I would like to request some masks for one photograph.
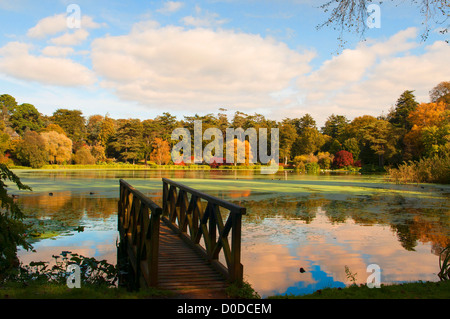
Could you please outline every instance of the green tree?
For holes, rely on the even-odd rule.
[[[288,119],[284,119],[279,125],[279,153],[280,157],[284,159],[285,165],[291,157],[292,146],[297,138],[298,137],[296,128]]]
[[[131,119],[127,120],[123,120],[121,125],[117,130],[115,135],[112,137],[111,142],[109,146],[120,160],[126,162],[131,161],[134,165],[136,161],[137,161],[143,158],[143,127],[141,121],[138,119]]]
[[[101,115],[93,115],[88,118],[86,126],[86,139],[89,145],[96,145],[101,143],[102,124],[105,118]]]
[[[25,103],[20,105],[16,106],[15,110],[11,113],[9,120],[11,124],[11,126],[19,135],[23,136],[23,133],[28,129],[34,131],[39,131],[43,126],[43,121],[41,115],[38,111],[32,104]]]
[[[158,123],[159,129],[159,137],[163,139],[163,140],[170,141],[172,132],[175,128],[180,127],[180,123],[177,121],[176,116],[174,116],[167,112],[164,112],[162,116],[158,116],[153,120]]]
[[[3,122],[7,125],[9,124],[9,119],[10,115],[14,112],[17,106],[17,103],[14,97],[8,94],[4,94],[0,95],[0,110],[2,117]]]
[[[46,151],[45,144],[45,140],[37,132],[33,131],[26,131],[22,139],[18,144],[16,151],[16,155],[18,160],[20,161],[22,165],[29,166],[33,168],[40,168],[48,162],[48,155]]]
[[[385,161],[390,159],[397,154],[398,150],[397,145],[399,137],[398,133],[399,129],[395,127],[387,121],[383,120],[377,120],[377,121],[367,125],[363,129],[364,132],[363,139],[365,143],[378,157],[378,165],[383,168]]]
[[[431,157],[434,155],[439,155],[437,156],[443,155],[447,145],[450,145],[450,124],[439,126],[426,126],[422,131],[422,140],[424,147],[424,155],[427,157]]]
[[[31,249],[33,247],[26,241],[26,227],[23,223],[23,213],[18,205],[8,193],[7,181],[11,181],[19,190],[32,190],[29,186],[22,184],[18,176],[9,170],[5,164],[0,164],[0,200],[1,204],[0,215],[0,282],[4,273],[19,264],[17,256],[17,247],[22,247],[27,250]]]
[[[57,109],[53,114],[51,118],[54,124],[58,124],[65,131],[67,135],[73,142],[76,146],[80,146],[86,136],[86,119],[82,116],[82,112],[79,110]]]
[[[297,130],[297,135],[301,135],[304,130],[308,128],[315,129],[317,129],[317,125],[315,119],[308,113],[303,116],[304,117],[292,119],[292,124],[294,124]]]
[[[388,121],[395,126],[409,130],[412,128],[412,125],[408,118],[410,113],[416,110],[419,104],[416,100],[414,94],[413,96],[413,91],[408,90],[403,92],[399,98],[396,103],[395,108],[390,111],[387,117]]]
[[[325,137],[314,127],[306,127],[302,129],[302,133],[298,137],[293,144],[292,151],[292,156],[296,156],[304,154],[308,154],[317,152],[325,143]]]
[[[345,116],[332,114],[327,119],[324,125],[325,126],[321,128],[322,133],[332,137],[332,138],[337,139],[341,142],[342,142],[341,138],[349,121]]]
[[[11,138],[9,134],[5,131],[6,128],[4,124],[3,120],[0,120],[0,163],[5,163],[9,160],[8,159],[5,155],[8,150],[10,149],[11,145]]]
[[[115,120],[107,116],[106,115],[101,123],[99,138],[100,144],[100,145],[106,148],[114,135],[115,135],[116,131],[116,127],[117,125]]]
[[[361,151],[360,148],[358,141],[356,138],[350,138],[346,140],[345,140],[343,144],[343,149],[351,153],[352,153],[353,157],[355,160],[359,159],[359,155]]]

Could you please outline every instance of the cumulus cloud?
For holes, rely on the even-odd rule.
[[[63,33],[63,34],[57,37],[50,39],[50,42],[57,45],[78,45],[87,39],[89,35],[88,30],[102,27],[105,24],[101,24],[94,21],[92,17],[86,15],[82,15],[80,23],[80,28],[70,28],[68,23],[66,14],[57,14],[55,15],[41,19],[36,25],[28,30],[27,36],[34,39],[41,39]]]
[[[58,37],[50,39],[50,42],[56,45],[71,46],[79,45],[80,44],[84,42],[88,37],[89,36],[89,32],[84,29],[76,29],[75,31],[70,33],[66,33]]]
[[[48,17],[42,19],[33,27],[28,30],[27,37],[41,39],[51,35],[53,35],[67,30],[67,22],[65,14],[56,14],[56,15]]]
[[[175,12],[181,9],[184,5],[184,3],[175,1],[169,1],[165,2],[163,7],[161,9],[157,10],[159,13],[168,14]]]
[[[0,72],[18,79],[34,81],[45,84],[64,86],[75,86],[90,85],[95,82],[95,76],[88,68],[69,59],[59,57],[37,56],[30,53],[31,45],[19,42],[10,42],[0,49]],[[47,55],[55,49],[47,48]]]
[[[66,56],[74,53],[74,49],[70,47],[49,46],[48,46],[42,50],[42,54],[47,56],[56,57],[64,57]]]
[[[188,29],[173,26],[159,27],[155,24],[147,23],[148,28],[136,27],[130,34],[122,36],[110,36],[92,41],[92,62],[94,71],[103,79],[103,86],[113,89],[119,97],[154,107],[168,107],[179,110],[189,110],[197,112],[206,112],[211,108],[215,109],[221,106],[231,105],[243,110],[280,103],[271,97],[272,93],[283,90],[289,85],[292,79],[309,71],[309,61],[314,57],[311,52],[300,53],[289,48],[283,43],[256,35],[222,30],[218,31],[200,28]]]

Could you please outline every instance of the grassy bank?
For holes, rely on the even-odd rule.
[[[142,289],[138,292],[130,292],[123,288],[92,287],[88,286],[84,286],[78,289],[69,289],[65,284],[55,284],[51,283],[45,284],[29,284],[9,283],[0,287],[0,299],[159,299],[163,298],[165,299],[178,298],[173,292],[156,289]],[[379,288],[369,288],[365,285],[361,286],[352,286],[345,288],[328,288],[316,291],[312,294],[298,296],[294,295],[272,296],[267,299],[450,299],[450,281],[442,281],[440,282],[419,282],[391,285],[383,285]],[[249,294],[241,293],[229,296],[232,298],[249,299],[259,298],[255,292]]]
[[[450,299],[450,281],[441,281],[439,282],[418,282],[389,285],[383,285],[379,288],[369,288],[365,285],[359,286],[351,286],[344,288],[328,288],[317,291],[311,294],[299,296],[295,295],[273,296],[268,299]]]

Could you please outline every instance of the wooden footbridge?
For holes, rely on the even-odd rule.
[[[162,178],[163,190],[162,208],[125,181],[120,179],[120,198],[118,204],[118,225],[120,237],[118,252],[118,265],[128,265],[125,272],[127,276],[121,276],[119,280],[126,281],[129,288],[136,289],[143,287],[156,287],[173,291],[188,298],[225,298],[225,288],[232,283],[241,284],[243,279],[243,266],[241,262],[241,220],[247,209],[167,179]]]

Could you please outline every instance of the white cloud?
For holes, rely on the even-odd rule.
[[[207,27],[205,28],[216,27],[222,25],[229,21],[226,19],[220,19],[218,14],[203,10],[198,6],[195,7],[196,15],[194,16],[188,16],[181,19],[181,20],[186,26],[201,27]]]
[[[150,24],[153,28],[134,28],[128,36],[110,36],[92,41],[92,61],[94,71],[104,79],[103,86],[114,90],[119,97],[126,100],[137,101],[144,105],[157,108],[168,108],[200,112],[226,105],[232,105],[242,110],[266,107],[279,102],[271,98],[270,94],[285,89],[292,79],[309,71],[308,63],[314,55],[308,52],[302,54],[292,50],[282,43],[256,35],[224,31],[216,31],[198,28],[189,30],[179,27],[170,26],[159,28],[154,24]]]
[[[42,54],[47,56],[56,57],[66,57],[66,56],[74,53],[74,49],[69,47],[50,46],[46,46],[42,51]]]
[[[78,45],[85,41],[88,37],[89,36],[89,32],[84,29],[76,29],[74,32],[66,33],[58,37],[50,39],[51,44],[66,46],[73,46]]]
[[[33,38],[41,39],[47,37],[47,36],[56,34],[67,30],[67,22],[65,14],[56,14],[56,15],[44,18],[39,21],[35,26],[28,30],[27,36]]]
[[[88,39],[89,33],[87,30],[99,28],[106,25],[95,22],[92,17],[86,15],[82,15],[80,23],[80,28],[70,28],[67,21],[67,14],[59,14],[41,19],[36,25],[28,30],[27,35],[28,37],[36,39],[41,39],[65,32],[63,35],[50,39],[50,42],[57,45],[77,45]]]
[[[77,86],[90,85],[95,83],[95,76],[89,69],[69,59],[59,57],[37,56],[30,54],[31,46],[27,44],[18,42],[11,42],[0,49],[0,72],[12,77],[24,80],[35,81],[40,83],[61,86]]]
[[[181,9],[184,5],[184,3],[176,1],[169,1],[165,2],[163,7],[156,11],[164,14],[168,14],[173,13]]]

